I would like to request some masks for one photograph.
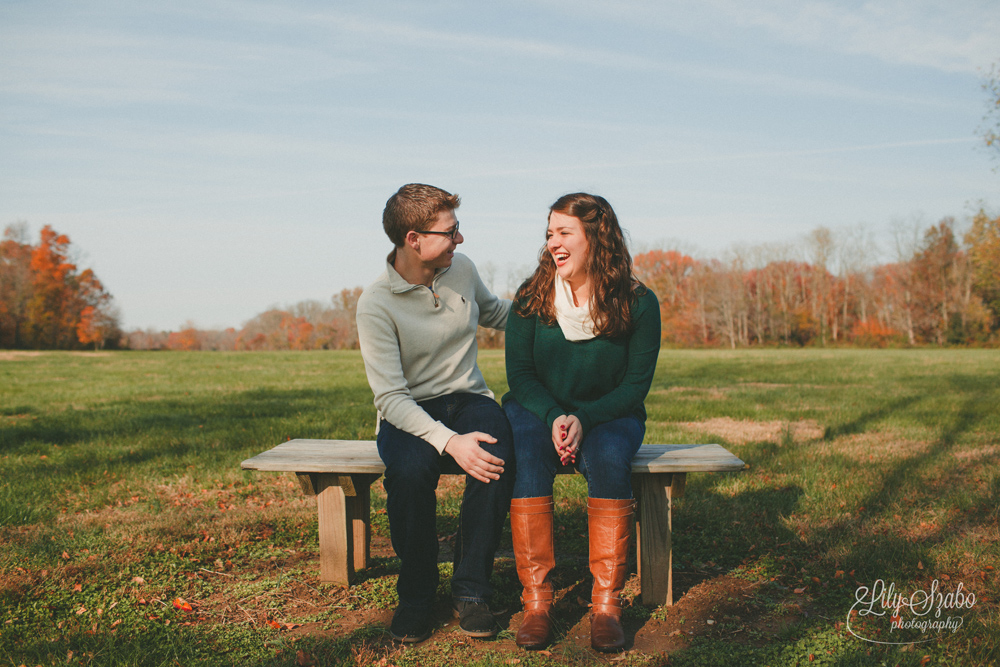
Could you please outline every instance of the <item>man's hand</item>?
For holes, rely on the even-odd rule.
[[[575,463],[577,450],[579,446],[582,434],[582,425],[578,417],[571,415],[562,415],[554,421],[552,429],[552,439],[562,465],[569,463]]]
[[[472,432],[464,434],[457,434],[451,437],[447,443],[444,451],[453,457],[463,470],[476,479],[487,484],[492,480],[498,480],[504,470],[503,466],[505,462],[480,447],[479,442],[495,443],[496,439],[491,435],[480,432]]]

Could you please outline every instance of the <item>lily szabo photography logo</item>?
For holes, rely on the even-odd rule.
[[[958,583],[954,590],[942,591],[938,580],[934,579],[927,590],[918,589],[907,595],[897,591],[894,583],[887,584],[879,578],[871,587],[859,586],[855,594],[855,601],[847,615],[847,631],[859,639],[876,644],[913,644],[935,640],[943,633],[953,633],[963,626],[964,618],[961,612],[971,609],[977,603],[974,593],[965,591],[962,583]]]

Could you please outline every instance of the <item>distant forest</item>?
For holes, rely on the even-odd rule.
[[[679,347],[816,346],[912,346],[916,345],[993,346],[1000,344],[1000,220],[980,211],[964,234],[959,235],[950,217],[926,229],[894,230],[896,262],[877,264],[871,234],[861,227],[833,232],[825,228],[814,229],[799,246],[763,245],[730,252],[726,259],[698,259],[676,250],[651,250],[634,256],[635,274],[660,298],[664,345]],[[45,226],[36,245],[28,241],[25,224],[8,226],[0,243],[0,349],[264,350],[352,349],[358,346],[354,314],[361,287],[339,291],[329,302],[304,301],[287,308],[266,310],[237,329],[203,330],[191,325],[176,331],[122,331],[113,299],[90,269],[81,270],[71,261],[70,239]],[[482,347],[503,347],[503,334],[481,329],[479,339]]]

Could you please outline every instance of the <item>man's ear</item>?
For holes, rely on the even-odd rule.
[[[419,251],[420,239],[420,235],[415,231],[411,230],[407,232],[404,240],[406,245],[415,251]]]

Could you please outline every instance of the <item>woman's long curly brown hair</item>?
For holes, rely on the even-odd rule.
[[[630,334],[632,327],[630,308],[635,293],[644,288],[632,271],[632,261],[616,216],[610,204],[602,197],[584,193],[562,195],[550,208],[550,212],[556,212],[575,217],[581,221],[589,247],[586,267],[591,286],[591,314],[597,334],[613,338]],[[519,287],[516,297],[516,313],[524,318],[536,314],[545,324],[555,325],[554,288],[556,265],[545,244],[539,252],[539,265],[531,276]]]

